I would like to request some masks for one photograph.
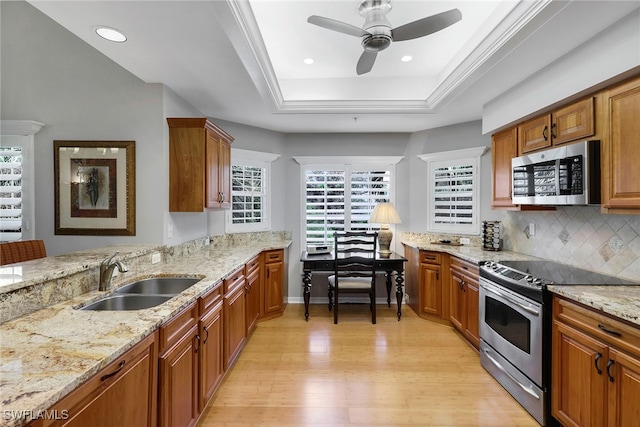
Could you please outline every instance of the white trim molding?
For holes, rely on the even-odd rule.
[[[292,158],[300,165],[317,164],[340,164],[344,165],[363,164],[384,164],[395,165],[403,159],[403,156],[296,156]]]
[[[486,146],[479,146],[481,147],[468,148],[464,149],[439,152],[418,155],[419,158],[426,162],[437,161],[443,161],[464,158],[480,157],[489,150],[490,147]]]

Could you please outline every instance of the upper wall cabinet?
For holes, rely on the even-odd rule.
[[[606,117],[606,131],[602,143],[602,159],[603,199],[602,204],[603,210],[616,209],[640,209],[640,75],[619,85],[608,88],[605,94],[607,112]]]
[[[492,166],[493,170],[492,179],[492,207],[497,208],[515,208],[512,202],[512,167],[511,162],[512,158],[517,157],[517,141],[518,131],[515,127],[497,133],[492,136]]]
[[[167,118],[170,130],[169,153],[170,185],[169,198],[169,210],[173,212],[201,212],[207,209],[228,209],[231,205],[231,145],[233,138],[206,118]]]
[[[571,141],[589,137],[595,135],[594,116],[594,97],[589,97],[544,115],[522,123],[518,127],[518,155],[546,148]]]

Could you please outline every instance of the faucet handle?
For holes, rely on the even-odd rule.
[[[113,255],[104,259],[101,263],[101,264],[106,266],[110,264],[114,257],[119,254],[119,251],[116,251]]]

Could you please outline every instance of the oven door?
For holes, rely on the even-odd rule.
[[[543,310],[541,304],[494,283],[482,277],[480,281],[479,334],[482,339],[518,369],[538,385],[542,385],[542,354]]]

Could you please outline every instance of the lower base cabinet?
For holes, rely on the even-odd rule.
[[[245,323],[246,319],[245,304],[245,284],[244,267],[235,272],[224,280],[224,306],[223,310],[224,322],[224,367],[225,371],[231,366],[238,356],[244,345],[246,337],[246,327]]]
[[[159,386],[159,427],[186,427],[195,425],[198,417],[198,352],[200,344],[200,336],[198,332],[198,306],[195,302],[160,328]]]
[[[552,414],[564,427],[636,427],[640,426],[640,329],[597,312],[591,309],[554,296],[553,311],[552,358]]]
[[[199,351],[199,366],[200,370],[199,381],[199,412],[202,413],[222,380],[225,372],[223,360],[224,356],[223,345],[224,345],[223,334],[223,311],[222,290],[219,286],[200,299],[200,310],[201,314],[200,325],[200,334],[202,341]]]
[[[461,259],[455,257],[451,257],[450,278],[450,302],[451,324],[477,349],[479,349],[479,276],[478,266]]]
[[[157,332],[143,340],[49,409],[49,414],[56,414],[57,420],[39,420],[32,422],[28,426],[84,427],[88,426],[97,427],[130,426],[153,427],[157,425],[157,359],[158,355]]]

